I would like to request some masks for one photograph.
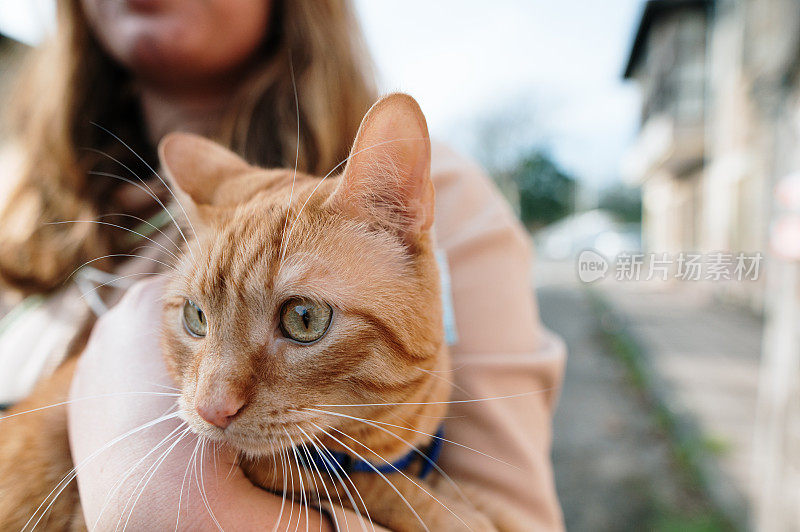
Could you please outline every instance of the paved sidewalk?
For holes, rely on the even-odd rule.
[[[721,529],[706,497],[694,489],[683,468],[676,462],[670,440],[659,425],[653,408],[629,379],[627,368],[610,346],[589,292],[576,279],[574,266],[570,264],[538,261],[533,271],[542,319],[547,326],[562,336],[567,343],[568,353],[564,384],[554,422],[553,459],[557,487],[568,530],[572,532],[701,530],[705,532]]]
[[[605,351],[603,342],[598,336],[596,318],[585,291],[580,286],[546,286],[537,290],[544,324],[565,338],[569,351],[564,384],[554,422],[553,460],[559,497],[564,513],[567,530],[574,532],[603,532],[651,529],[664,509],[684,506],[682,482],[671,461],[668,443],[658,432],[652,416],[635,391],[627,384],[624,369],[614,357]]]
[[[700,449],[693,449],[712,500],[736,523],[747,524],[758,479],[754,478],[755,469],[752,464],[752,450],[754,435],[762,321],[748,311],[716,303],[702,291],[691,285],[647,285],[643,283],[604,283],[592,288],[621,323],[624,333],[629,335],[639,347],[653,394],[677,422],[678,436],[688,441],[701,442]]]

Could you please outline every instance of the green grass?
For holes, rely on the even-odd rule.
[[[665,514],[657,516],[648,528],[652,527],[651,529],[657,532],[715,532],[723,530],[730,530],[730,526],[719,518],[709,514],[696,516],[675,515],[667,512]]]

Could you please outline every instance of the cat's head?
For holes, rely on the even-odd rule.
[[[321,430],[338,430],[367,439],[389,456],[404,452],[404,446],[354,417],[412,427],[403,437],[420,442],[422,432],[435,432],[449,391],[445,378],[435,374],[448,366],[443,338],[438,272],[433,252],[434,191],[430,178],[430,143],[424,117],[414,99],[397,93],[382,99],[366,114],[343,172],[325,179],[297,174],[292,169],[266,170],[253,167],[223,147],[197,136],[177,133],[164,138],[159,149],[162,164],[192,225],[185,232],[196,235],[169,282],[164,307],[163,344],[168,365],[182,391],[179,403],[193,431],[256,456],[315,435],[330,444]]]

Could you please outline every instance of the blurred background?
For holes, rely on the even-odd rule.
[[[480,2],[359,0],[356,7],[384,90],[404,90],[419,99],[433,135],[475,158],[486,168],[530,232],[538,248],[532,273],[544,322],[566,339],[570,355],[554,431],[553,456],[558,489],[569,530],[800,530],[800,359],[797,261],[800,256],[800,2],[789,0],[541,0]],[[4,99],[21,55],[52,27],[52,2],[0,0],[0,102]],[[589,248],[607,268],[593,283],[581,282],[579,253]],[[681,255],[697,254],[704,269],[695,280],[681,277]],[[732,275],[740,254],[760,258],[745,280]],[[640,258],[641,276],[619,275],[630,256]],[[708,275],[713,256],[727,257],[723,275]],[[657,257],[662,268],[652,276]]]

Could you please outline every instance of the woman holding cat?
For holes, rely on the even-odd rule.
[[[60,2],[57,36],[38,51],[25,76],[15,111],[16,169],[0,176],[15,182],[0,211],[0,281],[18,294],[54,294],[81,264],[108,255],[94,265],[134,280],[149,269],[148,261],[122,256],[135,254],[129,231],[155,236],[160,209],[143,187],[110,176],[119,174],[119,164],[141,170],[142,163],[105,130],[113,132],[152,166],[156,165],[154,145],[171,130],[193,131],[223,142],[251,162],[265,167],[293,167],[322,176],[346,158],[361,119],[375,99],[349,3],[342,0],[253,2],[249,0],[170,1],[65,0]],[[449,264],[455,328],[458,336],[451,348],[454,371],[442,377],[456,381],[456,400],[529,394],[517,398],[451,404],[446,437],[514,465],[513,469],[455,445],[445,445],[439,464],[454,479],[486,486],[486,496],[511,504],[531,529],[556,529],[562,525],[549,462],[550,419],[563,363],[563,346],[539,324],[529,282],[527,238],[483,173],[442,146],[434,146],[431,174],[436,190],[436,236]],[[152,285],[138,286],[95,326],[72,388],[73,398],[107,394],[108,389],[126,389],[135,378],[168,386],[158,345],[144,341],[137,331],[154,329],[161,308]],[[68,354],[53,345],[85,346],[89,314],[102,312],[115,298],[84,297],[91,308],[67,288],[55,294],[24,299],[26,312],[0,335],[0,360],[15,358],[18,371],[0,372],[3,376],[47,372]],[[206,489],[217,487],[215,511],[220,520],[242,530],[289,515],[281,509],[286,501],[255,488],[233,464],[232,481],[222,482],[230,469],[205,456]],[[78,463],[106,442],[113,427],[134,426],[134,420],[152,418],[164,411],[135,396],[112,401],[77,401],[70,406],[73,460]],[[160,475],[161,483],[144,492],[138,506],[148,510],[133,515],[135,529],[163,529],[175,525],[175,494],[182,492],[183,468],[176,475]],[[78,474],[84,516],[97,516],[115,479]],[[358,517],[339,508],[328,508],[331,520],[310,512],[310,527],[355,521]],[[195,512],[192,529],[215,528],[207,512]],[[143,433],[129,444],[147,448],[158,443]],[[109,464],[126,448],[113,446],[104,453]],[[186,464],[191,448],[173,455],[174,464]],[[65,220],[97,219],[105,224],[59,224]],[[167,201],[154,178],[146,186]],[[48,335],[31,334],[47,326]],[[209,478],[221,471],[218,484]]]

